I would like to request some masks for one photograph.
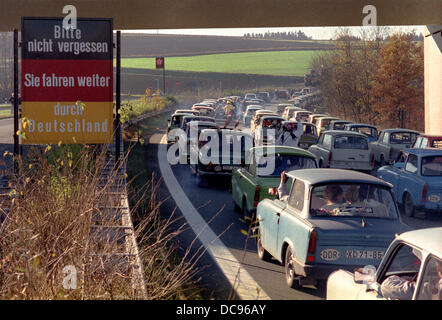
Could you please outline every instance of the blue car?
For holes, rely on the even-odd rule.
[[[378,177],[394,185],[393,191],[398,203],[406,216],[413,216],[423,212],[425,217],[429,213],[434,213],[440,215],[442,211],[442,149],[423,148],[421,149],[408,149],[401,151],[393,165],[380,167],[377,172]]]
[[[334,271],[340,269],[351,270],[368,265],[378,266],[396,233],[401,233],[411,229],[401,222],[391,189],[393,185],[370,175],[350,170],[336,169],[303,169],[288,172],[286,185],[290,190],[289,195],[280,199],[264,199],[257,205],[257,243],[258,257],[263,260],[273,258],[285,265],[286,284],[290,287],[294,287],[299,285],[316,284],[318,280],[324,280]]]
[[[372,125],[360,123],[350,123],[345,125],[344,130],[347,130],[356,132],[364,134],[369,137],[369,143],[371,143],[377,141],[378,137],[378,131],[376,127]]]

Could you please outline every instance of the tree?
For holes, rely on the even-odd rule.
[[[393,127],[408,128],[422,130],[424,121],[424,97],[423,80],[424,76],[423,51],[422,45],[417,43],[413,42],[413,34],[410,33],[406,34],[394,34],[389,38],[389,42],[381,49],[378,61],[379,68],[376,71],[373,77],[373,92],[375,100],[373,106],[374,110],[379,114],[379,119],[384,126]]]

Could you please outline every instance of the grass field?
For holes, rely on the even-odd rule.
[[[165,62],[166,70],[182,71],[201,72],[235,73],[250,74],[254,74],[280,76],[303,76],[307,71],[312,57],[320,52],[316,50],[299,50],[297,51],[280,51],[258,52],[239,53],[217,54],[192,56],[178,57],[166,57]],[[155,58],[123,58],[121,64],[122,68],[155,69]]]

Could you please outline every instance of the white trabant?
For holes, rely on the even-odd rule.
[[[371,172],[374,166],[374,159],[367,136],[354,132],[338,130],[328,130],[322,132],[319,137],[318,142],[314,145],[310,146],[308,150],[316,156],[319,168],[331,168],[350,169]]]
[[[409,231],[397,235],[390,245],[377,269],[369,265],[351,272],[343,270],[338,270],[330,274],[327,281],[326,300],[442,300],[442,227]]]

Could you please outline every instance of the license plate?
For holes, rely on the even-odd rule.
[[[362,259],[381,260],[383,257],[384,253],[383,251],[371,250],[347,250],[346,253],[346,258],[349,259]]]
[[[234,168],[231,166],[223,166],[223,168],[222,166],[223,170],[231,170]]]

